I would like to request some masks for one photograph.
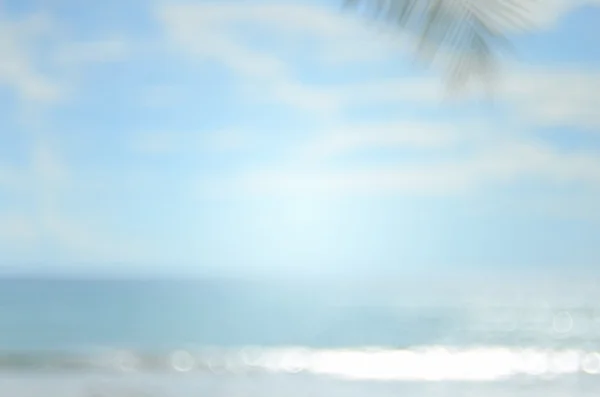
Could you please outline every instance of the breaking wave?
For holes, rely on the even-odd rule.
[[[119,350],[106,350],[83,353],[62,353],[58,352],[32,353],[3,352],[0,356],[0,371],[62,371],[165,372],[227,374],[246,374],[258,372],[323,375],[353,380],[440,381],[494,381],[521,376],[538,377],[544,378],[571,375],[600,375],[600,352],[577,349],[550,349],[491,346],[475,348],[461,348],[438,346],[425,346],[408,349],[394,349],[375,347],[348,349],[316,349],[301,347],[222,349],[179,350],[161,354]]]

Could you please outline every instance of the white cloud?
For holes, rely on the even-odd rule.
[[[356,195],[407,195],[449,195],[468,192],[489,187],[509,184],[528,179],[534,180],[553,186],[568,186],[575,184],[586,187],[600,188],[600,157],[580,153],[566,154],[541,144],[525,142],[506,142],[470,154],[462,158],[421,164],[415,163],[378,166],[347,167],[342,170],[330,168],[326,166],[300,167],[288,167],[284,164],[252,171],[241,176],[233,185],[249,194],[268,195]]]
[[[598,71],[579,68],[567,69],[550,69],[539,68],[522,71],[518,71],[508,76],[503,84],[499,86],[499,94],[503,100],[514,106],[515,110],[529,122],[539,126],[550,126],[559,125],[576,127],[596,131],[600,126],[600,75]]]
[[[16,17],[2,11],[0,5],[0,52],[3,56],[0,60],[0,88],[6,86],[13,90],[26,107],[32,104],[54,104],[66,98],[77,82],[79,67],[94,63],[116,62],[126,60],[132,51],[130,43],[122,37],[112,34],[92,41],[75,41],[64,35],[67,31],[60,27],[58,21],[45,13],[32,13],[22,17]]]
[[[12,167],[6,165],[0,164],[0,190],[4,189],[8,191],[16,191],[22,187],[22,174],[18,168]]]
[[[21,99],[27,101],[54,102],[60,99],[62,95],[61,88],[58,84],[37,70],[34,60],[36,46],[36,42],[51,30],[51,24],[49,18],[43,15],[32,15],[26,18],[15,21],[0,17],[0,52],[3,56],[0,60],[0,85],[6,85],[14,89]]]
[[[569,126],[595,131],[600,127],[600,114],[597,110],[600,106],[600,72],[585,67],[516,67],[499,76],[492,93],[494,101],[507,104],[531,126]],[[439,81],[431,78],[399,78],[336,86],[324,85],[299,89],[289,93],[287,103],[308,104],[321,107],[325,110],[340,109],[348,109],[365,105],[397,104],[408,103],[434,106],[441,102],[443,89]],[[457,104],[469,102],[474,96],[468,96],[458,100]],[[285,100],[284,96],[280,94],[279,99]]]
[[[562,17],[576,8],[589,5],[594,6],[600,5],[600,1],[596,0],[546,0],[542,1],[535,1],[531,3],[531,13],[532,21],[537,29],[549,29]]]
[[[117,62],[125,60],[131,54],[131,49],[128,42],[121,38],[106,38],[100,40],[75,42],[62,44],[58,49],[56,55],[56,61],[62,64],[75,64],[98,63]]]
[[[441,148],[446,150],[466,141],[474,139],[480,133],[475,129],[479,126],[475,123],[462,123],[426,122],[422,120],[411,121],[405,120],[385,123],[356,123],[349,125],[329,126],[316,134],[316,138],[307,144],[294,149],[296,159],[310,162],[330,159],[337,156],[350,154],[354,152],[367,151],[371,149],[386,148],[432,149]]]
[[[517,182],[526,178],[555,186],[566,186],[573,183],[588,187],[600,185],[600,159],[589,153],[565,153],[546,144],[524,141],[516,131],[494,131],[510,139],[481,140],[475,128],[494,130],[493,126],[438,125],[417,120],[414,124],[404,121],[345,126],[341,114],[362,106],[418,104],[428,106],[437,105],[442,98],[443,88],[439,79],[410,77],[382,80],[377,76],[348,84],[307,84],[298,79],[286,61],[290,49],[281,49],[275,44],[270,52],[239,34],[239,27],[257,26],[285,39],[288,44],[299,38],[317,39],[308,57],[313,61],[333,60],[348,62],[361,61],[382,61],[404,49],[404,43],[388,40],[387,36],[376,37],[365,25],[336,11],[308,5],[228,4],[166,6],[157,12],[171,39],[184,53],[224,65],[240,77],[244,93],[256,100],[287,104],[294,109],[329,116],[328,122],[316,139],[286,154],[287,160],[245,173],[231,183],[251,194],[450,194]],[[525,129],[560,125],[595,130],[600,126],[599,109],[600,75],[595,71],[574,67],[568,71],[564,66],[553,68],[510,68],[497,84],[494,99],[518,114]],[[395,146],[450,151],[458,145],[472,149],[463,157],[431,164],[412,163],[339,170],[322,164],[333,157],[371,148]],[[564,1],[540,3],[535,15],[538,28],[547,28],[568,11],[584,3],[568,4]],[[231,188],[226,180],[204,185],[202,190],[211,194]],[[342,57],[344,53],[359,53],[357,57]]]
[[[126,263],[139,261],[145,252],[138,243],[133,235],[125,238],[117,233],[103,233],[87,224],[81,222],[81,219],[74,219],[58,212],[47,212],[41,219],[45,236],[49,242],[60,249],[60,258],[66,262],[85,263],[93,262],[98,263],[104,263],[119,262]]]
[[[147,87],[140,93],[139,102],[143,107],[154,108],[160,108],[176,106],[181,104],[184,93],[183,85],[171,84],[160,84]]]
[[[73,181],[70,169],[61,157],[55,146],[47,140],[38,138],[34,144],[31,168],[32,175],[31,179],[32,191],[35,195],[37,208],[37,216],[39,231],[47,240],[61,249],[65,255],[76,257],[77,259],[96,258],[101,254],[108,255],[114,251],[103,242],[103,238],[94,234],[85,224],[73,220],[65,211],[63,203],[73,185]]]
[[[202,152],[223,152],[236,151],[248,148],[253,144],[250,131],[244,131],[233,129],[216,130],[209,132],[202,131],[192,132],[148,132],[136,134],[131,141],[131,149],[135,152],[146,154],[157,155],[184,154],[182,153],[194,154]]]
[[[277,103],[284,103],[295,109],[306,111],[310,111],[325,114],[330,114],[341,110],[343,103],[343,99],[337,92],[316,86],[312,86],[296,82],[286,81],[281,81],[272,88],[270,100]]]
[[[595,132],[600,126],[600,114],[597,110],[600,106],[600,72],[580,67],[539,67],[535,68],[515,68],[506,71],[503,76],[499,76],[492,94],[494,101],[506,104],[532,127],[566,126],[579,128]],[[281,83],[273,91],[273,100],[286,103],[300,110],[320,111],[327,114],[337,111],[348,110],[366,105],[375,106],[385,104],[403,104],[438,105],[442,100],[443,88],[438,80],[431,78],[399,78],[381,81],[375,80],[369,82],[341,85],[325,85],[313,86],[297,83]],[[475,97],[468,95],[462,98],[454,98],[456,104],[468,104]]]
[[[270,30],[278,37],[285,37],[288,43],[295,43],[294,38],[316,38],[319,44],[312,47],[312,57],[319,58],[318,47],[328,54],[347,49],[354,53],[361,52],[363,48],[372,48],[374,43],[386,43],[372,60],[381,60],[399,52],[399,48],[392,49],[386,35],[377,37],[355,19],[336,11],[321,7],[288,4],[278,5],[226,3],[222,4],[165,6],[159,9],[158,14],[172,40],[186,53],[221,63],[240,76],[246,77],[241,83],[245,93],[256,101],[268,101],[286,104],[295,109],[333,117],[338,113],[356,106],[406,102],[428,104],[440,103],[443,87],[439,79],[410,77],[380,81],[374,76],[366,81],[347,84],[306,84],[296,78],[282,55],[287,53],[276,47],[270,52],[256,49],[253,42],[242,39],[235,29],[248,24]],[[513,105],[515,110],[532,125],[543,126],[563,125],[591,129],[600,127],[600,117],[597,110],[600,106],[600,74],[595,71],[574,67],[569,70],[563,66],[554,68],[528,68],[515,67],[507,70],[505,76],[500,76],[494,94],[495,99]],[[541,26],[546,26],[574,7],[599,2],[554,0],[550,2],[540,2],[533,13]]]
[[[75,179],[73,171],[61,155],[57,145],[52,143],[49,139],[36,136],[33,140],[31,162],[22,168],[0,168],[0,192],[15,201],[20,200],[24,205],[14,208],[9,205],[4,207],[4,212],[0,214],[0,246],[4,245],[19,248],[19,252],[26,248],[28,258],[45,261],[46,246],[52,247],[52,258],[69,262],[92,262],[127,261],[141,258],[145,253],[132,235],[125,239],[116,232],[107,233],[98,223],[91,223],[89,219],[96,220],[94,211],[75,215],[65,204],[77,189],[81,189],[85,182]]]
[[[9,246],[27,247],[31,248],[36,242],[38,235],[38,230],[28,217],[19,214],[5,213],[0,215],[0,247],[3,243]]]
[[[38,140],[33,149],[33,171],[38,181],[49,189],[57,190],[69,183],[69,172],[67,167],[59,156],[49,143],[44,141]]]
[[[377,36],[350,16],[322,7],[288,4],[281,5],[267,4],[204,4],[163,6],[157,10],[157,16],[162,23],[172,44],[183,52],[198,59],[219,63],[243,79],[242,86],[246,93],[255,100],[264,100],[287,104],[295,108],[327,114],[339,110],[344,102],[344,93],[336,87],[328,88],[305,84],[298,80],[285,59],[292,42],[302,47],[302,41],[309,39],[314,41],[309,48],[308,59],[319,62],[381,60],[397,52],[399,45],[389,37]],[[269,52],[257,48],[238,34],[237,28],[248,24],[262,30],[268,29],[275,38],[286,37],[286,48],[278,48]]]
[[[72,182],[69,168],[68,167],[58,153],[55,146],[51,144],[48,140],[38,137],[33,141],[31,161],[29,168],[26,173],[24,173],[28,187],[28,192],[33,195],[34,205],[38,212],[38,216],[44,217],[48,214],[56,213],[60,211],[60,205],[64,195],[69,189]]]
[[[162,10],[159,15],[171,39],[186,52],[199,57],[221,63],[235,72],[248,77],[261,77],[270,78],[285,73],[285,64],[275,57],[248,48],[244,45],[239,43],[226,28],[218,25],[218,19],[211,21],[206,18],[212,14],[200,6],[171,6]]]
[[[408,49],[407,35],[400,35],[397,30],[387,28],[353,12],[346,13],[331,7],[289,3],[285,4],[277,4],[270,2],[204,4],[167,3],[157,8],[157,15],[174,39],[186,47],[198,50],[197,55],[219,55],[232,61],[232,57],[222,56],[227,52],[238,60],[246,57],[250,59],[256,56],[258,52],[229,51],[215,48],[220,44],[230,48],[233,41],[237,41],[234,28],[243,25],[252,25],[271,30],[279,36],[290,38],[316,39],[313,49],[317,51],[319,59],[340,62],[384,60],[400,48]],[[535,29],[543,29],[549,27],[571,10],[584,5],[600,5],[599,0],[553,0],[537,1],[533,0],[522,5],[529,9],[530,19]]]
[[[390,47],[399,45],[397,36],[376,36],[367,29],[365,23],[349,14],[344,14],[337,10],[324,7],[297,4],[249,3],[222,3],[220,4],[189,4],[169,5],[159,8],[158,15],[167,28],[181,44],[203,49],[208,53],[217,46],[208,44],[209,39],[217,39],[218,44],[227,43],[226,47],[231,47],[231,41],[237,39],[234,28],[243,24],[250,24],[262,29],[266,28],[278,35],[291,39],[314,39],[313,49],[319,59],[332,62],[349,61],[371,61],[389,57]],[[236,55],[250,59],[256,56],[259,52],[245,53],[240,51]]]

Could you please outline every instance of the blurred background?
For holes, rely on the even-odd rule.
[[[70,0],[2,0],[0,8],[0,390],[15,396],[241,396],[386,396],[401,393],[419,396],[591,396],[600,386],[600,134],[600,47],[595,45],[600,15],[599,1],[549,0],[534,2],[476,2],[465,20],[458,1],[442,2],[453,23],[470,29],[449,32],[466,43],[444,47],[448,36],[433,0],[419,11],[437,30],[425,52],[439,54],[431,64],[422,55],[423,30],[396,25],[394,2],[380,3],[390,12],[387,23],[364,9],[343,11],[338,1],[201,1],[183,0],[78,2]],[[515,9],[528,18],[515,27],[507,23]],[[506,42],[512,46],[511,54],[495,51]],[[493,28],[473,28],[482,21]]]

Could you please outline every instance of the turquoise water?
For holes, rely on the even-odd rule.
[[[123,280],[7,279],[0,281],[0,386],[20,395],[40,395],[37,387],[57,395],[88,395],[90,387],[163,390],[166,395],[193,395],[192,390],[221,396],[253,390],[256,395],[288,395],[291,389],[310,388],[310,395],[390,395],[396,392],[420,390],[418,395],[454,395],[474,390],[490,395],[540,395],[546,386],[546,396],[559,390],[572,396],[584,395],[600,385],[600,303],[595,283],[526,284],[516,289],[511,283],[497,289],[497,283],[479,284],[473,283],[447,288],[431,282],[300,281],[196,280]],[[440,382],[449,386],[438,390]]]
[[[308,284],[238,281],[178,280],[117,281],[79,280],[6,280],[0,282],[0,350],[64,350],[103,347],[120,347],[144,350],[171,349],[186,346],[302,345],[324,347],[377,345],[402,346],[431,343],[452,329],[463,314],[455,308],[430,307],[421,309],[380,307],[377,298],[364,288],[335,285],[316,286]]]

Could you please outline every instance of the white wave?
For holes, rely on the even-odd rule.
[[[27,371],[50,369],[95,371],[132,372],[142,373],[147,371],[174,372],[189,374],[200,371],[235,374],[259,371],[273,373],[284,373],[293,374],[301,372],[350,380],[421,381],[495,381],[521,376],[544,378],[576,374],[600,375],[600,352],[580,349],[515,348],[503,346],[491,346],[464,348],[444,346],[425,346],[420,348],[396,349],[377,347],[334,349],[317,349],[305,347],[287,347],[273,348],[249,347],[241,349],[178,350],[165,354],[153,354],[123,350],[85,356],[59,355],[0,355],[0,363],[3,369]]]
[[[511,349],[502,347],[488,347],[465,349],[458,349],[439,346],[431,346],[418,349],[408,349],[404,350],[377,348],[355,349],[336,349],[310,350],[305,348],[271,349],[264,350],[259,358],[245,364],[263,368],[272,372],[298,372],[303,371],[314,374],[334,376],[348,379],[381,380],[428,381],[492,381],[520,375],[539,376],[552,376],[577,373],[600,374],[600,353],[580,350]]]

